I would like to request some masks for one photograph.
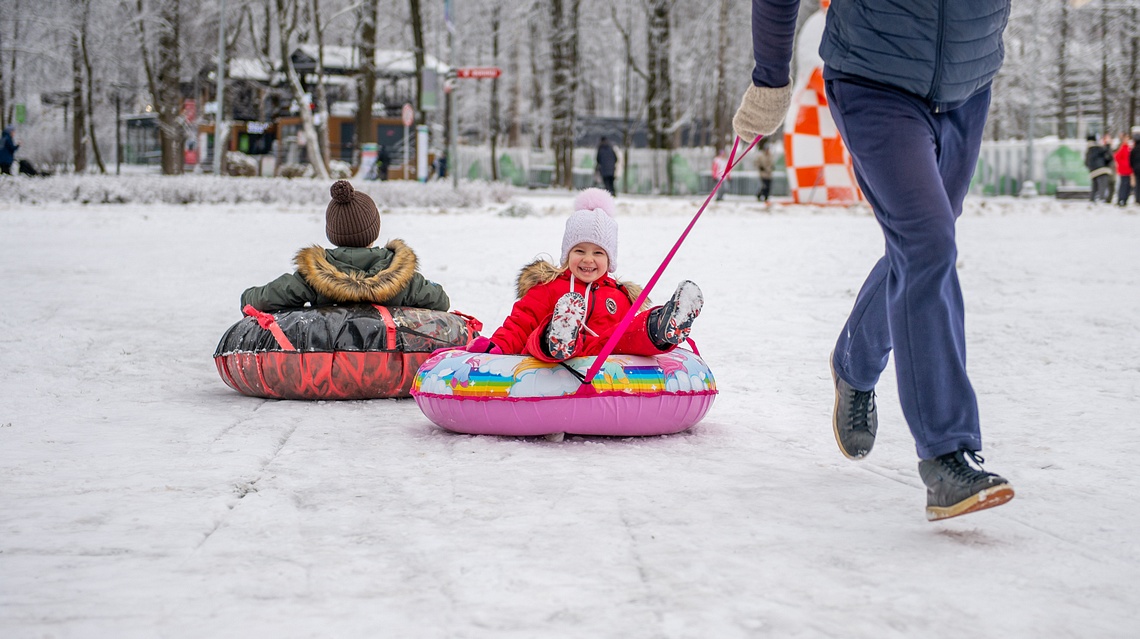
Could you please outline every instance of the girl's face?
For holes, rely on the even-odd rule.
[[[587,242],[583,242],[576,245],[569,251],[567,265],[573,276],[577,279],[586,283],[591,283],[603,277],[608,272],[608,254],[601,246]]]

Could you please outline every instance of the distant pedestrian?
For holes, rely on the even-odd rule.
[[[712,162],[712,176],[715,183],[720,181],[722,175],[724,175],[728,168],[728,159],[723,148],[718,147],[716,154]],[[727,190],[728,179],[726,176],[725,181],[717,191],[716,201],[722,200]]]
[[[377,179],[384,181],[388,181],[388,172],[391,159],[388,150],[384,144],[379,144],[377,149],[376,172]]]
[[[1132,170],[1132,178],[1134,183],[1140,178],[1140,126],[1133,126],[1131,131],[1133,142],[1129,157],[1129,163]],[[1136,203],[1140,205],[1140,184],[1133,184],[1137,189],[1137,194]]]
[[[437,157],[434,164],[435,164],[434,169],[436,174],[436,178],[441,180],[447,178],[448,166],[448,160],[446,152],[441,152]]]
[[[2,135],[0,135],[0,172],[7,175],[12,175],[11,167],[15,160],[15,153],[19,148],[20,145],[15,143],[14,136],[14,126],[8,126],[3,129]]]
[[[1131,166],[1130,159],[1132,148],[1128,134],[1121,134],[1120,139],[1120,145],[1114,156],[1119,183],[1117,199],[1117,205],[1124,206],[1127,204],[1132,191],[1133,170]]]
[[[1090,189],[1090,202],[1102,201],[1107,203],[1112,201],[1111,181],[1113,157],[1109,149],[1094,135],[1089,135],[1085,159],[1085,165],[1088,170],[1091,184]]]
[[[616,196],[615,182],[615,178],[617,167],[617,153],[606,137],[602,136],[597,147],[596,158],[596,170],[602,181],[605,190],[612,196]]]
[[[756,151],[756,155],[755,164],[758,171],[759,179],[759,189],[757,195],[757,199],[763,202],[767,202],[769,198],[774,170],[775,162],[770,146],[766,138],[761,141]]]

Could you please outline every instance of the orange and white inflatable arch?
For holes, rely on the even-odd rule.
[[[785,161],[790,192],[794,203],[847,205],[863,200],[856,182],[851,158],[842,141],[829,109],[822,76],[823,62],[818,53],[825,23],[825,14],[830,0],[822,0],[820,9],[803,24],[797,39],[797,58],[799,70],[793,92],[792,104],[784,126]]]

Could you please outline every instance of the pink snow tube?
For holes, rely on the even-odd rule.
[[[411,393],[423,413],[439,427],[459,433],[514,436],[535,436],[565,433],[584,435],[639,436],[670,434],[684,431],[700,421],[708,411],[717,393],[714,377],[704,361],[690,350],[678,349],[652,357],[611,354],[592,383],[594,393],[579,394],[580,378],[593,362],[594,357],[574,358],[562,364],[549,364],[527,356],[486,354],[454,350],[440,352],[422,364],[413,382]]]

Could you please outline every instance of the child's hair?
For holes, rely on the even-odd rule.
[[[332,199],[326,210],[326,235],[331,242],[341,247],[367,247],[372,245],[378,237],[381,225],[379,213],[374,201],[366,194],[355,190],[348,180],[338,180],[330,188]]]
[[[573,212],[566,223],[561,252],[561,263],[564,267],[568,262],[568,255],[572,248],[578,244],[588,242],[598,245],[606,251],[608,258],[608,273],[616,270],[618,231],[617,223],[613,216],[616,206],[613,198],[607,191],[597,188],[589,188],[580,192],[575,199]]]

